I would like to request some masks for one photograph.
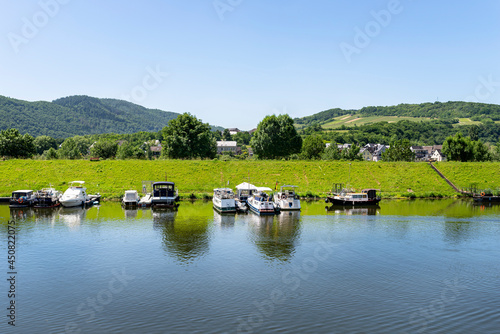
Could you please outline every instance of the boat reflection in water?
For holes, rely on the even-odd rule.
[[[333,205],[331,206],[326,206],[325,209],[326,209],[328,213],[333,213],[337,215],[375,215],[379,214],[380,207],[377,205],[368,205],[364,207],[360,206],[345,206]]]
[[[35,215],[35,213],[33,209],[28,207],[24,208],[10,208],[10,215],[11,219],[15,221],[26,220],[32,220],[32,219]]]
[[[80,207],[62,207],[59,212],[59,220],[67,225],[71,229],[75,229],[79,227],[85,220],[88,209]]]
[[[200,217],[195,216],[187,217],[179,216],[177,211],[169,210],[154,210],[152,214],[153,216],[153,228],[161,232],[163,241],[164,250],[171,256],[178,261],[186,264],[190,263],[208,253],[210,241],[209,222],[209,217],[200,216]]]
[[[223,214],[219,213],[215,208],[214,211],[214,225],[218,225],[222,228],[233,228],[235,224],[236,219],[236,215],[234,213],[232,214]]]
[[[138,209],[136,208],[128,207],[124,207],[124,215],[126,219],[133,219],[137,218],[138,213]]]
[[[247,218],[249,228],[251,232],[251,236],[259,251],[267,258],[271,260],[288,261],[292,258],[300,237],[300,211],[283,212],[277,216],[265,216],[249,215]]]

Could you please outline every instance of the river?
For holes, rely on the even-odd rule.
[[[324,202],[304,202],[301,213],[283,213],[274,217],[259,217],[253,214],[222,216],[214,212],[210,202],[182,202],[178,211],[123,210],[118,203],[107,203],[87,209],[62,209],[50,211],[13,210],[0,205],[1,229],[1,307],[3,311],[0,333],[496,333],[500,333],[500,206],[477,206],[469,201],[445,199],[441,200],[383,201],[378,208],[326,208]],[[15,222],[15,261],[9,269],[8,254],[9,221]],[[9,306],[15,300],[15,327],[8,324]],[[7,297],[13,286],[16,297]],[[15,275],[14,285],[7,280]]]

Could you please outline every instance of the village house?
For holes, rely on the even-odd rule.
[[[228,128],[228,130],[231,136],[236,134],[242,131],[237,128]]]
[[[222,154],[225,152],[230,152],[236,155],[241,153],[241,149],[237,146],[237,142],[235,141],[217,141],[217,154]]]
[[[437,149],[433,151],[430,157],[433,160],[438,162],[445,161],[446,161],[446,157],[443,153],[442,155],[441,149]]]
[[[430,154],[426,148],[422,146],[411,146],[410,149],[415,155],[415,161],[427,161],[429,157]]]

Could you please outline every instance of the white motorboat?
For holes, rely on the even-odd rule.
[[[247,200],[253,193],[257,191],[257,187],[252,184],[245,182],[236,186],[237,192],[235,200],[236,202],[236,206],[237,210],[241,212],[245,212],[248,211]]]
[[[60,200],[61,205],[65,207],[72,207],[83,206],[89,202],[91,198],[87,193],[85,186],[84,188],[85,181],[74,181],[69,183],[69,187],[64,193]]]
[[[250,197],[247,198],[247,203],[251,211],[257,214],[262,215],[273,215],[279,212],[279,209],[270,198],[266,191],[269,192],[273,190],[266,187],[257,187]]]
[[[137,207],[140,201],[140,198],[137,191],[135,190],[126,190],[124,196],[122,200],[122,205],[126,207]]]
[[[213,202],[213,208],[222,213],[232,213],[236,212],[236,206],[235,195],[232,189],[228,188],[218,188],[214,189]]]
[[[301,210],[301,205],[300,200],[295,191],[298,186],[290,185],[284,185],[280,187],[280,191],[274,194],[273,199],[274,203],[279,206],[281,210],[285,211],[286,210]]]

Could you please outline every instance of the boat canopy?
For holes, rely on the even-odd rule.
[[[270,191],[272,191],[272,189],[268,187],[257,187],[256,189],[261,192]]]
[[[33,190],[16,190],[18,191],[14,191],[13,194],[16,193],[26,193],[33,192]]]
[[[232,189],[230,188],[218,188],[214,189],[214,192],[218,191],[227,192],[232,192]]]
[[[69,186],[72,187],[83,187],[83,186],[85,183],[85,181],[73,181],[69,183]]]
[[[258,188],[252,184],[245,182],[243,183],[238,185],[235,187],[239,190],[258,190]]]

